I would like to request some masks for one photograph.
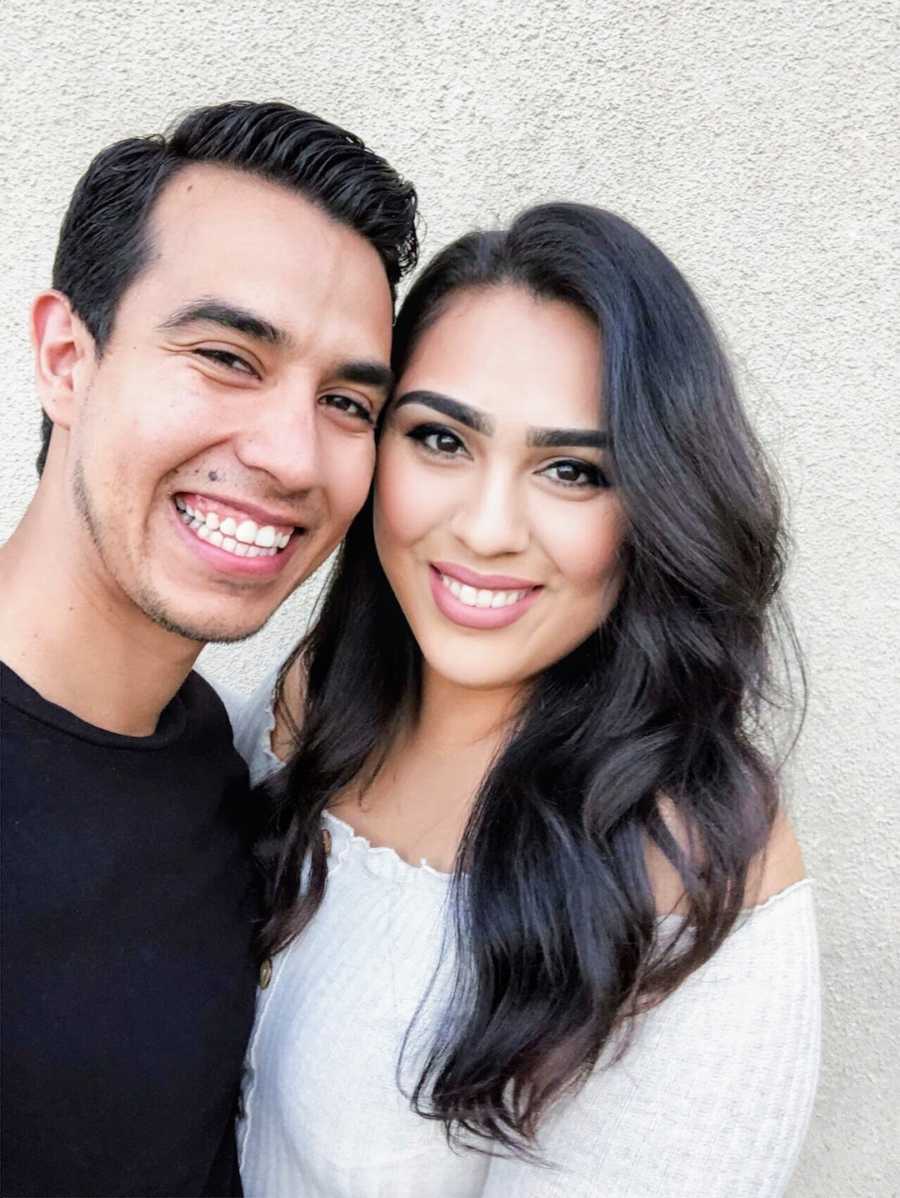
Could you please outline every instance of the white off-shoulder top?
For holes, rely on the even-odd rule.
[[[441,1125],[414,1114],[404,1093],[418,1077],[422,1054],[445,1002],[454,967],[454,944],[447,932],[449,877],[426,866],[411,866],[390,849],[373,847],[328,812],[323,818],[331,837],[326,896],[311,925],[275,959],[269,984],[259,990],[256,1023],[249,1049],[239,1143],[244,1192],[250,1198],[773,1198],[784,1193],[808,1124],[817,1082],[820,1052],[820,984],[812,883],[801,880],[746,914],[714,958],[639,1022],[633,1044],[617,1065],[596,1069],[580,1092],[558,1103],[543,1124],[539,1145],[547,1166],[449,1148]],[[272,678],[248,701],[224,693],[238,746],[257,782],[280,765],[270,749]],[[402,1065],[400,1048],[418,1010]]]

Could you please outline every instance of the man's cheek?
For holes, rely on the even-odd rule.
[[[355,516],[364,503],[371,484],[375,463],[374,445],[358,448],[352,453],[347,451],[337,461],[330,472],[329,486],[331,511],[348,522]]]

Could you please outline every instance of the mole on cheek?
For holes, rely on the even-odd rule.
[[[210,470],[208,473],[208,480],[211,482],[216,482],[218,479],[218,473],[214,470]]]

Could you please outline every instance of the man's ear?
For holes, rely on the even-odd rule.
[[[31,315],[31,334],[35,357],[36,379],[42,407],[53,423],[67,429],[71,426],[79,396],[95,364],[94,341],[83,323],[73,311],[67,297],[59,291],[48,290],[39,294],[33,303]]]

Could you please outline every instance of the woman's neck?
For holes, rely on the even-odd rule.
[[[372,777],[358,779],[332,805],[332,810],[374,845],[390,847],[410,864],[426,860],[432,867],[446,873],[452,872],[474,799],[520,703],[523,688],[487,691],[460,687],[433,673],[423,668],[422,700],[417,719],[396,737]]]
[[[362,775],[329,805],[333,811],[373,845],[392,848],[405,861],[415,864],[425,860],[433,867],[445,873],[452,872],[474,799],[525,693],[522,686],[485,691],[458,686],[433,673],[423,662],[422,700],[416,720],[399,732],[371,776]]]
[[[418,715],[407,736],[408,742],[428,746],[432,752],[461,751],[488,741],[499,742],[510,722],[518,712],[525,690],[521,685],[487,690],[462,687],[431,670],[423,662],[422,696]]]

